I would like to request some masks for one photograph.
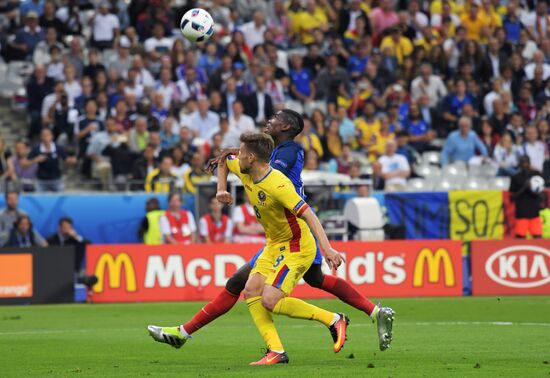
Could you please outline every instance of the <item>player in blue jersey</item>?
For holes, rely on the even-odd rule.
[[[193,333],[227,312],[234,306],[244,288],[256,260],[263,250],[262,248],[253,259],[238,270],[227,282],[224,290],[214,299],[197,312],[190,321],[177,327],[163,327],[149,326],[149,333],[157,341],[169,344],[177,348],[181,347]],[[304,163],[304,149],[293,139],[303,131],[303,119],[299,114],[291,110],[286,109],[276,113],[267,123],[265,132],[273,138],[275,145],[270,164],[289,178],[294,185],[298,194],[305,198],[301,176]],[[313,263],[302,279],[311,286],[329,292],[348,304],[366,313],[377,325],[380,350],[385,350],[391,345],[393,321],[395,313],[391,308],[378,306],[370,301],[344,280],[335,276],[324,274],[321,269],[322,255],[317,247],[317,253]],[[226,190],[226,183],[218,183],[218,193],[217,197],[220,202],[228,204],[232,202],[232,198]],[[237,151],[227,150],[216,159],[210,162],[210,166],[217,166],[218,162]],[[336,333],[331,331],[331,335],[336,343]]]

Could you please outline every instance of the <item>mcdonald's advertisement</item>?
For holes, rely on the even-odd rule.
[[[91,302],[191,301],[212,299],[217,295],[234,272],[253,257],[263,246],[258,244],[225,244],[167,245],[151,246],[134,244],[130,245],[90,245],[87,249],[87,273],[98,276],[98,283],[92,288]],[[351,283],[360,291],[372,297],[441,296],[462,296],[462,275],[461,244],[457,241],[386,241],[382,242],[334,242],[333,247],[345,254],[346,262],[335,272],[330,272],[325,263],[322,267],[326,274],[335,274]],[[293,296],[304,298],[320,298],[331,297],[328,293],[308,286],[302,281],[294,291]]]
[[[546,240],[517,240],[493,241],[476,241],[471,244],[472,278],[472,290],[474,295],[541,294],[550,295],[550,242]]]

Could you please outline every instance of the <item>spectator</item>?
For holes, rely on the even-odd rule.
[[[147,122],[146,118],[142,117],[138,117],[135,121],[135,126],[130,131],[128,136],[129,138],[129,145],[131,150],[138,153],[144,150],[148,144],[149,138],[149,133],[147,130]]]
[[[82,172],[86,177],[91,177],[91,160],[85,155],[92,136],[96,133],[104,130],[104,126],[102,121],[98,119],[98,113],[97,104],[94,99],[89,99],[85,104],[85,114],[80,117],[77,124],[75,125],[74,134],[77,142],[78,142],[79,151],[78,158],[83,159]]]
[[[396,136],[397,148],[396,153],[402,155],[406,158],[408,162],[410,167],[412,167],[416,164],[418,152],[409,144],[410,138],[409,133],[405,130],[400,130],[396,132]]]
[[[161,141],[161,145],[162,149],[170,149],[179,142],[179,137],[178,135],[179,129],[177,125],[172,117],[166,117],[162,123],[162,128],[160,132]]]
[[[267,28],[265,22],[265,17],[261,10],[254,11],[253,20],[242,25],[239,29],[243,34],[247,45],[253,50],[256,45],[260,45],[264,43],[264,34]]]
[[[229,119],[229,131],[224,137],[225,142],[230,144],[234,146],[239,145],[239,138],[242,133],[247,132],[254,131],[255,127],[254,120],[248,115],[244,114],[244,110],[242,102],[237,100],[232,103],[233,115]]]
[[[519,144],[517,145],[523,144],[525,128],[524,130],[524,123],[522,115],[517,112],[511,115],[509,124],[506,127],[506,132],[510,133],[512,137],[514,144]]]
[[[59,246],[72,245],[75,249],[75,272],[77,275],[77,282],[85,284],[89,289],[99,281],[95,275],[87,275],[85,272],[85,251],[86,245],[90,243],[89,241],[85,239],[75,230],[72,219],[68,217],[64,217],[59,220],[57,232],[49,237],[47,240],[48,245],[53,246]]]
[[[412,102],[409,107],[409,113],[407,119],[404,120],[403,127],[409,134],[411,145],[416,151],[422,152],[426,150],[431,142],[435,137],[435,133],[423,119],[417,103]]]
[[[110,6],[108,1],[102,0],[99,4],[98,9],[90,20],[89,22],[92,27],[92,45],[100,50],[109,49],[113,47],[113,43],[115,39],[119,34],[120,25],[118,17],[111,13],[110,12]]]
[[[156,193],[170,193],[176,189],[177,178],[172,172],[173,162],[171,156],[164,156],[161,160],[159,167],[152,170],[148,174],[146,178],[145,187],[145,191],[149,193],[153,192]]]
[[[399,65],[403,64],[404,60],[407,56],[411,55],[413,51],[413,45],[411,41],[406,37],[402,35],[402,30],[397,26],[390,29],[390,34],[382,39],[380,46],[380,50],[385,54],[396,58],[397,62]]]
[[[147,145],[143,152],[141,154],[135,161],[132,166],[131,177],[134,182],[132,186],[133,190],[142,190],[144,186],[144,183],[148,175],[154,170],[156,166],[156,162],[154,156],[154,150],[153,146]]]
[[[510,188],[511,198],[515,204],[515,217],[516,219],[515,238],[525,239],[529,235],[534,238],[540,238],[542,234],[542,223],[539,215],[541,199],[539,194],[531,191],[530,181],[531,177],[539,175],[540,173],[531,169],[532,164],[529,159],[529,156],[525,155],[520,158],[519,162],[520,172],[513,176],[511,181]]]
[[[306,117],[303,118],[304,124],[303,130],[295,139],[295,141],[301,144],[304,150],[307,155],[310,151],[315,151],[317,158],[321,158],[324,153],[323,147],[320,139],[318,135],[316,134],[310,119]]]
[[[399,21],[398,15],[395,11],[391,0],[381,0],[378,7],[372,9],[369,15],[373,33],[373,37],[375,41],[379,40],[384,31],[397,25]]]
[[[176,192],[173,192],[168,195],[168,209],[160,218],[160,227],[162,234],[164,243],[169,244],[190,244],[197,241],[195,218],[191,212],[182,209],[182,202],[180,194]]]
[[[5,201],[6,207],[0,211],[0,234],[4,234],[7,235],[12,229],[17,219],[21,216],[26,216],[27,214],[25,211],[19,208],[19,193],[14,190],[8,190],[5,194]]]
[[[153,24],[152,32],[152,36],[144,41],[144,45],[145,51],[149,54],[158,54],[159,56],[165,54],[171,50],[173,43],[173,39],[165,36],[164,26],[159,23]]]
[[[397,146],[395,141],[392,140],[387,142],[386,149],[386,153],[377,160],[381,167],[381,174],[385,182],[385,186],[384,189],[388,191],[397,191],[405,189],[406,185],[406,180],[410,175],[411,173],[409,164],[404,155],[396,154]]]
[[[8,247],[33,247],[31,246],[47,247],[48,243],[33,227],[31,220],[27,215],[19,215],[16,220],[13,227],[8,234],[2,236],[2,245]]]
[[[472,129],[472,123],[470,118],[462,117],[458,121],[458,129],[450,133],[443,147],[441,155],[441,164],[444,165],[450,164],[460,160],[461,161],[468,162],[475,154],[477,152],[486,157],[488,153],[487,149]]]
[[[498,176],[514,176],[519,172],[517,168],[519,164],[519,159],[521,155],[521,152],[519,147],[513,144],[511,135],[508,133],[504,133],[495,147],[493,154],[493,159],[498,165],[499,169],[497,173]]]
[[[222,212],[223,204],[218,201],[215,195],[210,198],[209,207],[209,212],[200,218],[199,223],[199,234],[203,243],[227,243],[231,242],[231,238],[233,231],[233,224],[230,218]]]
[[[113,70],[118,73],[119,76],[125,75],[128,71],[132,65],[132,61],[130,53],[131,43],[127,36],[124,35],[120,37],[118,44],[117,53],[111,57],[111,59],[107,62],[107,66],[110,72]]]
[[[380,124],[379,120],[376,116],[376,107],[373,101],[369,101],[365,103],[363,115],[355,120],[356,131],[357,135],[357,140],[359,144],[362,148],[367,148],[372,144],[373,140],[374,133],[380,129]]]
[[[458,79],[455,84],[455,91],[447,95],[444,100],[443,109],[443,119],[447,121],[452,123],[457,122],[461,114],[463,108],[465,104],[474,105],[474,99],[466,90],[466,84],[464,80]]]
[[[204,97],[199,99],[198,104],[198,110],[191,115],[188,126],[192,132],[195,137],[202,138],[206,140],[210,140],[213,135],[219,131],[219,116],[215,113],[209,110],[209,106],[210,104],[207,98]]]
[[[45,32],[45,39],[37,44],[34,50],[33,57],[33,62],[36,64],[42,64],[47,65],[50,61],[50,57],[49,52],[52,46],[58,46],[59,51],[63,51],[63,45],[58,42],[58,36],[55,27],[48,27]]]
[[[420,76],[413,80],[411,86],[411,95],[413,100],[418,101],[422,95],[427,95],[429,99],[429,107],[434,108],[447,94],[447,89],[439,76],[432,74],[432,66],[428,63],[424,63],[420,68]]]
[[[259,75],[256,79],[256,90],[251,94],[243,99],[243,103],[246,115],[250,116],[255,121],[256,125],[261,125],[271,118],[274,113],[273,105],[273,101],[270,95],[267,93],[265,79]]]
[[[58,145],[53,140],[53,134],[50,129],[46,128],[41,131],[40,139],[41,143],[32,148],[28,157],[29,161],[38,165],[37,174],[37,188],[38,192],[59,192],[64,190],[64,183],[62,177],[62,162],[69,164],[76,164],[76,156],[68,156],[64,149]]]
[[[341,155],[336,159],[337,167],[337,173],[344,174],[348,174],[352,164],[355,160],[353,157],[353,151],[351,145],[347,144],[343,144],[342,149]]]
[[[339,121],[336,119],[332,119],[329,123],[326,133],[322,136],[321,140],[321,144],[324,152],[323,157],[323,161],[327,162],[333,159],[337,159],[342,153],[343,144],[339,132]]]
[[[31,77],[26,87],[27,99],[27,109],[30,121],[28,136],[31,138],[39,133],[41,126],[41,114],[42,104],[46,96],[53,91],[54,83],[53,79],[46,76],[46,69],[44,65],[38,64],[35,67],[34,73]]]
[[[368,152],[368,156],[371,161],[375,161],[382,155],[387,151],[387,142],[395,140],[395,134],[390,131],[389,118],[385,115],[381,115],[377,118],[380,125],[380,128],[373,133],[372,137],[372,141],[367,148]]]
[[[112,165],[110,160],[107,156],[103,155],[103,151],[110,145],[117,146],[120,142],[120,135],[117,131],[117,125],[112,117],[108,117],[105,124],[105,130],[95,133],[90,140],[90,143],[87,148],[86,155],[92,162],[92,176],[100,179],[103,190],[110,190],[112,187]]]
[[[522,154],[528,156],[531,164],[531,170],[540,172],[538,174],[542,173],[544,161],[549,158],[548,146],[543,142],[539,138],[537,127],[533,125],[528,125],[525,130],[525,142],[522,144],[520,149]]]
[[[18,181],[21,186],[21,189],[26,192],[35,190],[35,182],[38,168],[37,164],[27,159],[29,152],[29,146],[26,140],[18,140],[15,144],[15,154],[9,158],[8,162],[11,180]]]
[[[337,57],[334,53],[330,53],[326,59],[326,67],[320,70],[317,76],[316,85],[317,90],[316,95],[318,99],[326,100],[330,94],[331,88],[336,88],[341,82],[345,87],[347,91],[349,88],[349,76],[345,69],[339,67]]]
[[[138,237],[147,245],[157,245],[162,244],[163,238],[160,226],[160,218],[166,212],[160,209],[160,203],[158,199],[153,197],[148,199],[146,202],[146,215],[142,220],[138,232]]]
[[[184,192],[194,194],[196,191],[196,185],[201,182],[205,182],[210,180],[210,175],[207,174],[203,169],[205,161],[204,156],[201,152],[197,151],[193,155],[190,162],[190,168],[184,174],[184,186],[183,188]]]
[[[22,1],[19,7],[19,12],[21,17],[24,18],[25,16],[29,17],[28,16],[30,12],[34,12],[37,16],[37,17],[42,15],[44,11],[44,1],[40,0],[25,0],[23,1]]]
[[[253,208],[246,195],[244,197],[245,202],[242,204],[234,208],[232,216],[232,222],[234,226],[233,233],[233,242],[238,243],[265,243],[265,233],[262,226],[257,219]]]
[[[26,26],[22,28],[16,33],[15,38],[11,44],[11,47],[15,50],[12,58],[16,60],[32,60],[33,55],[35,48],[40,42],[44,40],[44,31],[38,24],[38,13],[32,10],[25,14]]]

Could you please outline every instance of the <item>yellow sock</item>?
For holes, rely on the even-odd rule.
[[[246,300],[250,313],[254,322],[266,344],[267,348],[273,351],[279,352],[283,352],[284,350],[283,346],[276,329],[270,312],[262,305],[261,296],[256,296]]]
[[[319,321],[328,327],[334,322],[335,314],[321,308],[315,306],[296,298],[290,297],[283,297],[274,307],[273,313],[280,314],[295,318]]]

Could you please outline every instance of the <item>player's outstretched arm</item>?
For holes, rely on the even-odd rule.
[[[337,269],[344,260],[342,256],[335,250],[331,246],[327,236],[318,218],[312,210],[309,207],[300,217],[305,220],[318,242],[321,252],[322,252],[327,263],[331,269]]]
[[[224,162],[227,157],[232,154],[237,155],[238,155],[239,151],[239,148],[225,148],[227,149],[222,149],[220,153],[216,157],[209,159],[204,168],[205,171],[209,173],[213,174],[215,170],[218,166],[220,162]]]
[[[217,173],[217,189],[216,198],[220,203],[230,205],[233,201],[231,194],[227,190],[227,178],[229,173],[229,169],[224,159],[217,163],[218,170]]]

